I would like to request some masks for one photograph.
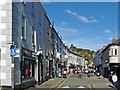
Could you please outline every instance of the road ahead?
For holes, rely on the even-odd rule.
[[[85,75],[84,74],[82,79],[79,79],[77,74],[73,75],[72,75],[63,82],[63,83],[58,86],[58,88],[87,88],[91,90],[94,89],[94,90],[100,88],[110,88],[108,89],[112,88],[110,89],[115,90],[112,86],[112,84],[106,79],[99,79],[98,77],[94,76],[92,76],[89,78]]]

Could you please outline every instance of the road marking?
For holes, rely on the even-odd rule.
[[[68,78],[64,79],[64,80],[61,84],[56,87],[59,88],[60,88],[64,82],[68,80],[71,76],[72,75],[68,76]]]
[[[63,86],[65,87],[60,87],[63,88],[71,88],[68,86]]]
[[[86,88],[83,86],[78,86],[80,87],[76,87],[79,88]]]

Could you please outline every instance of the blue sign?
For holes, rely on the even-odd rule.
[[[16,45],[11,45],[10,48],[10,54],[11,56],[15,56],[16,54]]]

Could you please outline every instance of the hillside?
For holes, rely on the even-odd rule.
[[[88,49],[79,48],[75,47],[72,43],[69,49],[75,53],[79,54],[84,57],[88,60],[88,64],[91,64],[93,60],[95,52]]]

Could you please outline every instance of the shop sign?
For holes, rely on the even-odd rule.
[[[22,49],[22,55],[24,56],[31,57],[35,57],[35,53],[33,51],[23,48]]]

